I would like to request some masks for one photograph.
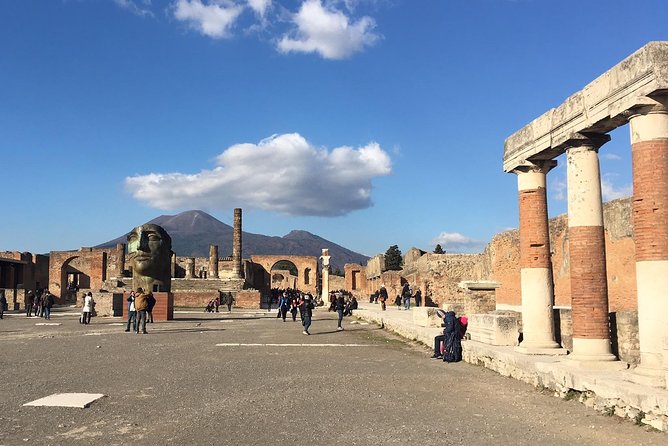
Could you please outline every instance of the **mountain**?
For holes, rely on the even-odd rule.
[[[172,239],[172,250],[179,256],[205,257],[209,255],[209,244],[218,244],[220,257],[231,256],[232,248],[233,227],[222,222],[203,211],[193,210],[174,215],[164,215],[147,222],[161,226],[168,232]],[[294,230],[282,237],[272,236],[242,232],[242,258],[249,258],[253,255],[297,255],[320,256],[322,248],[328,248],[330,253],[332,270],[340,269],[342,272],[346,263],[354,263],[365,264],[369,258],[318,236],[302,230]],[[126,243],[127,233],[117,238],[96,246],[98,248],[114,246],[118,243]]]

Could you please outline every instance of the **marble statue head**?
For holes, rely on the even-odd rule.
[[[133,289],[140,287],[148,292],[155,291],[167,292],[171,291],[171,238],[163,228],[154,224],[144,224],[133,229],[127,237],[128,245],[128,259],[132,267],[133,281]]]

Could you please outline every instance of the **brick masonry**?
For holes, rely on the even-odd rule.
[[[582,226],[580,227],[571,227],[569,231],[569,245],[571,260],[571,293],[573,317],[573,336],[577,338],[600,339],[609,339],[608,318],[608,296],[605,259],[603,226]]]
[[[549,229],[547,215],[547,208],[546,191],[543,187],[535,189],[523,190],[519,192],[520,236],[520,268],[548,268],[550,264]]]
[[[633,174],[634,182],[633,221],[635,229],[636,250],[636,257],[637,261],[660,260],[668,260],[668,140],[653,140],[632,144]]]

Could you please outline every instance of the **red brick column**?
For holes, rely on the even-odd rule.
[[[668,112],[666,102],[634,111],[630,118],[631,141],[632,145],[634,197],[633,206],[634,231],[636,251],[636,266],[640,351],[641,363],[635,372],[656,377],[659,385],[666,385],[668,373],[668,314],[668,231]]]
[[[616,359],[611,352],[609,325],[605,247],[598,148],[611,139],[608,135],[587,135],[573,139],[568,142],[567,157],[568,195],[568,216],[573,334],[573,348],[572,359],[583,361],[612,361]]]
[[[556,165],[556,161],[544,161],[524,165],[514,170],[518,177],[521,286],[522,302],[523,340],[517,350],[529,354],[566,354],[565,350],[559,348],[559,344],[555,342],[554,331],[553,308],[554,292],[550,254],[549,228],[547,207],[546,174]]]

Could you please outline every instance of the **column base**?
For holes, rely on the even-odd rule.
[[[612,354],[604,355],[594,355],[572,354],[567,356],[565,364],[581,369],[594,370],[619,370],[619,371],[628,369],[628,364],[620,361]]]

